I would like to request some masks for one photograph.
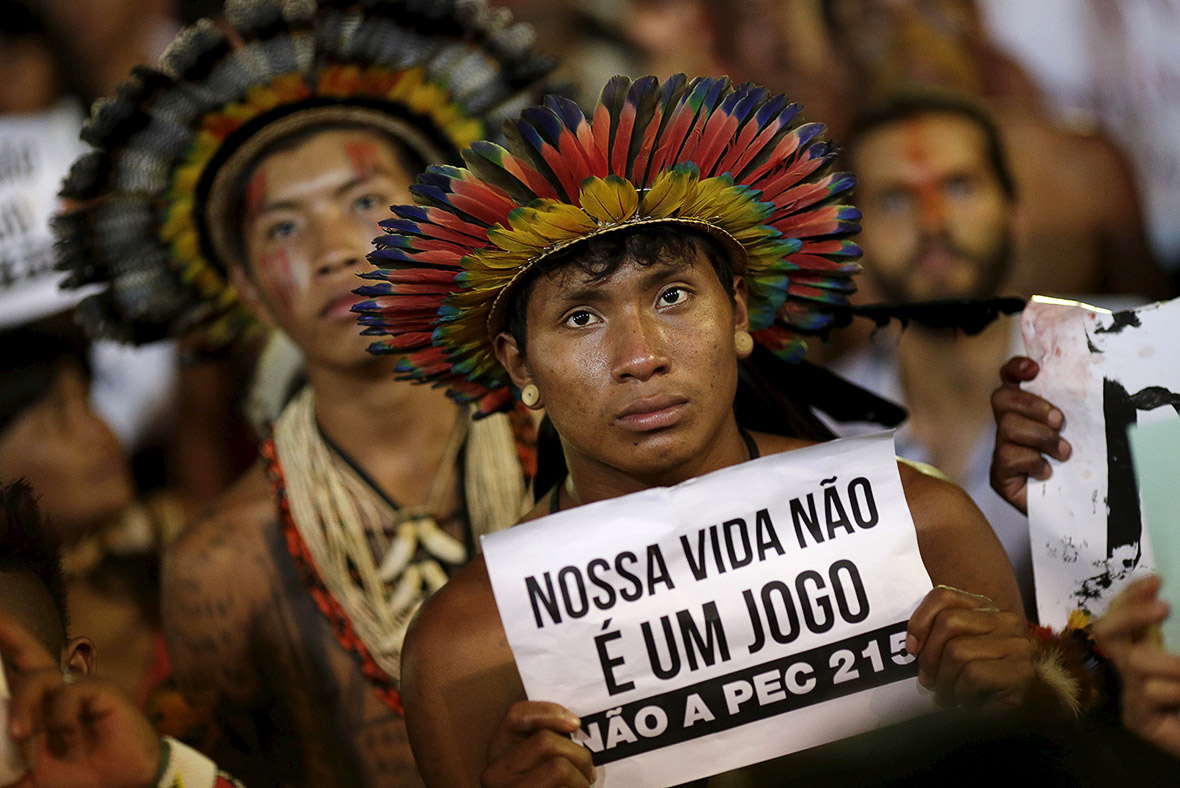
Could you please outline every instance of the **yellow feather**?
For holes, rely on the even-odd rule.
[[[588,178],[583,182],[579,199],[582,209],[601,225],[610,225],[620,223],[630,218],[635,214],[639,201],[638,194],[633,184],[618,176],[610,176],[607,180],[594,177]]]
[[[582,210],[572,205],[555,202],[541,210],[532,210],[528,219],[530,225],[554,242],[562,242],[585,234],[596,228],[595,221]]]
[[[666,170],[660,174],[642,201],[638,210],[640,217],[665,218],[677,215],[689,193],[694,190],[697,182],[697,174],[687,170]]]

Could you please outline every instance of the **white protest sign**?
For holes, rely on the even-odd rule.
[[[42,114],[0,117],[0,328],[7,328],[67,309],[76,303],[81,294],[64,292],[57,288],[63,274],[54,270],[53,237],[49,220],[58,209],[61,184],[73,161],[86,149],[78,137],[83,115],[73,104],[65,104]]]
[[[578,739],[592,750],[602,786],[661,788],[736,768],[897,722],[933,709],[930,693],[917,685],[915,659],[903,651],[907,620],[931,587],[899,477],[891,432],[826,443],[730,467],[670,488],[658,488],[573,509],[482,538],[483,550],[498,608],[529,699],[561,703],[583,719]]]
[[[1072,445],[1072,455],[1063,464],[1051,459],[1052,477],[1044,482],[1029,480],[1028,509],[1038,612],[1042,624],[1062,628],[1071,610],[1081,607],[1099,615],[1132,577],[1151,570],[1154,564],[1150,540],[1143,526],[1126,428],[1132,424],[1180,417],[1180,302],[1173,301],[1115,313],[1072,302],[1036,297],[1026,307],[1022,323],[1028,355],[1040,364],[1040,373],[1026,388],[1055,404],[1067,417],[1062,434]]]

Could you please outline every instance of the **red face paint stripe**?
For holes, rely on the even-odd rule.
[[[377,170],[378,151],[376,145],[371,142],[355,142],[346,144],[346,151],[355,173],[358,178],[364,178],[369,176]]]
[[[247,209],[250,215],[257,215],[265,205],[267,198],[266,180],[264,172],[259,171],[250,178],[247,188]]]

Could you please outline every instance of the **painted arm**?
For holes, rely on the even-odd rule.
[[[254,705],[260,691],[260,679],[250,641],[257,600],[266,596],[260,586],[268,575],[258,536],[242,536],[248,531],[261,531],[261,523],[236,521],[233,517],[215,513],[192,524],[166,555],[161,587],[161,607],[165,635],[176,681],[187,701],[207,727],[191,740],[211,755],[222,754],[218,748],[221,729],[233,729],[244,711]]]

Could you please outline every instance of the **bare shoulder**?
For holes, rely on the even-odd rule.
[[[964,518],[984,517],[974,502],[964,490],[934,466],[899,458],[897,463],[904,491],[916,525],[920,518],[926,526],[934,527]]]
[[[482,554],[457,573],[444,587],[424,604],[413,621],[407,636],[407,644],[420,639],[428,643],[441,635],[451,642],[465,634],[475,635],[483,633],[488,628],[487,617],[490,612],[496,619],[496,628],[502,632],[484,559]]]
[[[483,558],[479,556],[458,573],[438,592],[423,605],[408,630],[403,649],[402,673],[407,696],[416,693],[442,691],[447,684],[512,661]],[[414,698],[406,697],[407,706],[413,705]]]
[[[934,585],[945,585],[989,597],[1002,609],[1019,612],[1023,609],[1014,573],[1001,544],[983,514],[965,491],[932,466],[899,460],[898,467],[907,501],[915,527],[920,553]]]
[[[221,570],[238,566],[247,561],[256,561],[264,551],[264,529],[276,520],[277,512],[271,490],[263,468],[257,463],[208,508],[188,524],[167,555],[165,564],[173,570],[213,568]]]
[[[402,696],[411,746],[418,766],[428,786],[475,786],[485,765],[487,748],[499,723],[512,703],[523,698],[523,691],[496,606],[482,555],[453,577],[446,586],[423,605],[407,633],[402,653]]]

